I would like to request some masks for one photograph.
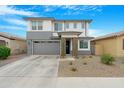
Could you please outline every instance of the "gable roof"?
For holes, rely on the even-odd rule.
[[[11,33],[0,32],[0,36],[6,38],[13,40],[24,40],[25,42],[26,39],[15,35],[9,34]]]
[[[119,31],[121,32],[117,32],[109,34],[103,36],[95,37],[97,38],[90,40],[93,41],[100,40],[109,38],[116,37],[124,35],[124,31]]]

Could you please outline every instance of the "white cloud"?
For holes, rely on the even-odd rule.
[[[43,5],[45,6],[41,6],[43,7],[45,12],[50,12],[54,11],[61,6],[53,5],[55,6],[51,5]]]
[[[33,6],[22,10],[28,11],[31,10],[38,8],[38,6],[36,5],[33,5]]]
[[[26,21],[24,20],[18,19],[14,19],[10,18],[8,19],[4,19],[5,21],[11,24],[19,25],[26,26]]]
[[[52,6],[48,5],[50,6],[42,6],[44,7],[44,11],[49,12],[54,11],[59,8],[60,9],[64,9],[76,11],[78,10],[79,11],[102,11],[101,6],[95,5],[85,5],[81,6],[77,5],[64,5]]]
[[[0,26],[0,30],[8,30],[9,33],[9,30],[26,30],[26,28],[17,26]]]
[[[106,34],[105,31],[104,31],[97,29],[89,29],[88,35],[91,36],[96,37],[101,36]]]
[[[84,12],[88,12],[92,11],[101,13],[102,11],[102,7],[97,5],[81,5],[83,6],[75,5],[55,5],[57,6],[53,5],[55,6],[49,5],[47,6],[43,6],[44,10],[44,12],[52,12],[57,11],[57,9],[65,10],[63,11],[65,12],[61,14],[68,15],[71,15],[69,14],[74,15],[83,14]],[[59,13],[60,16],[61,13]]]
[[[20,9],[16,9],[15,7],[11,6],[0,6],[0,15],[5,15],[10,14],[17,15],[28,16],[37,15],[37,13],[29,11],[25,11]]]

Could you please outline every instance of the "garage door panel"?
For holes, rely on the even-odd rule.
[[[42,41],[38,42],[35,43],[35,41],[33,45],[34,50],[33,48],[33,54],[37,55],[41,55],[39,54],[44,55],[48,55],[55,54],[59,54],[60,50],[60,42],[58,41]]]

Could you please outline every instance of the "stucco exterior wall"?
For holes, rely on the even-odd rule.
[[[97,50],[95,52],[96,55],[102,55],[102,54],[111,54],[112,56],[117,56],[117,38],[115,37],[113,38],[104,39],[104,40],[98,40],[98,41],[95,41],[95,50]],[[100,48],[98,49],[98,48]],[[99,47],[98,47],[99,46]]]
[[[27,48],[26,45],[26,41],[18,40],[10,40],[10,44],[11,52],[13,55],[16,54],[18,54],[25,53]]]
[[[121,36],[117,38],[117,56],[120,57],[124,57],[124,53],[123,44],[124,36]]]
[[[0,40],[5,40],[6,43],[9,43],[5,45],[10,48],[10,39],[3,37],[0,36]]]
[[[24,40],[13,40],[3,37],[0,36],[0,40],[6,40],[4,41],[8,43],[5,45],[11,49],[11,53],[12,55],[16,54],[25,53],[27,48],[26,47],[26,41]]]
[[[103,53],[103,45],[97,44],[95,46],[95,55],[102,55]]]

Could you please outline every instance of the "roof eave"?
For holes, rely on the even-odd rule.
[[[24,17],[23,19],[27,21],[28,20],[56,20],[54,18],[50,17]]]

